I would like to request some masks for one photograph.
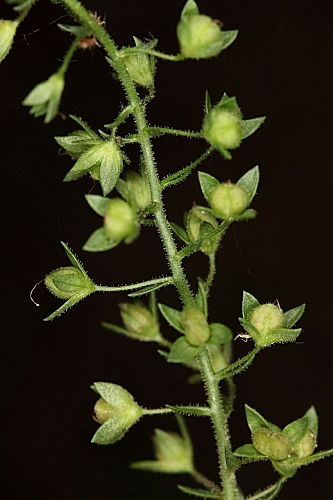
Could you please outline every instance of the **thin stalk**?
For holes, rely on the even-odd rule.
[[[155,126],[151,127],[148,127],[147,131],[152,134],[169,134],[173,135],[186,137],[191,138],[198,138],[202,139],[202,132],[194,132],[183,130],[175,129],[167,127],[162,127]]]
[[[65,55],[61,65],[58,71],[59,74],[64,75],[65,75],[66,72],[73,56],[77,48],[78,44],[80,40],[80,37],[76,37],[72,43],[69,49]]]

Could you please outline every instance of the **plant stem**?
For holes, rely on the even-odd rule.
[[[104,29],[77,0],[60,0],[79,20],[85,26],[89,27],[108,54],[123,86],[129,102],[132,107],[132,111],[144,160],[145,171],[150,188],[154,219],[164,247],[168,263],[171,270],[174,283],[184,305],[194,305],[194,299],[180,260],[177,255],[177,248],[173,238],[171,229],[164,211],[161,186],[155,164],[148,124],[145,113],[145,107],[126,68],[124,60],[118,52],[115,44]],[[231,454],[226,413],[223,407],[219,387],[219,382],[213,370],[207,349],[203,346],[199,355],[202,377],[204,382],[211,411],[211,418],[214,426],[218,452],[221,482],[224,500],[236,500],[237,494],[236,480],[234,473],[228,465],[228,454]]]
[[[217,445],[219,459],[221,484],[223,491],[223,498],[227,500],[237,500],[237,485],[235,475],[228,462],[228,457],[232,454],[229,436],[227,417],[225,410],[222,404],[222,400],[219,388],[219,382],[215,374],[212,366],[207,348],[203,346],[199,354],[199,361],[202,373],[208,401],[211,409],[211,418],[215,431],[215,437]]]
[[[65,74],[67,70],[71,60],[77,48],[80,37],[76,37],[72,43],[69,49],[64,57],[63,61],[58,71],[58,73],[63,75]]]

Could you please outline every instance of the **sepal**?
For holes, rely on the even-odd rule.
[[[97,382],[93,384],[92,389],[102,397],[95,404],[93,416],[96,421],[102,426],[97,430],[92,439],[93,443],[105,445],[112,444],[122,438],[132,425],[138,421],[143,414],[143,410],[134,400],[133,396],[127,391],[120,386],[115,384],[104,382]]]
[[[61,242],[73,267],[63,267],[51,272],[44,280],[45,285],[48,290],[57,297],[66,301],[55,311],[50,315],[43,320],[45,321],[50,321],[61,314],[87,296],[96,291],[96,286],[90,278],[77,258],[67,245],[65,243]]]
[[[0,62],[2,62],[8,54],[12,47],[17,28],[19,24],[17,21],[0,19]]]
[[[42,82],[35,86],[22,102],[22,105],[27,106],[31,106],[29,113],[37,117],[45,115],[44,123],[48,123],[54,119],[57,114],[65,83],[64,75],[60,72],[57,72],[49,77],[46,81]]]
[[[247,292],[243,292],[243,305],[242,303],[243,318],[239,318],[240,322],[250,336],[255,341],[256,345],[260,348],[266,347],[275,343],[288,342],[295,341],[297,337],[301,334],[302,329],[290,329],[302,315],[305,309],[305,303],[284,313],[278,305],[272,304],[264,304],[260,305],[256,298]]]

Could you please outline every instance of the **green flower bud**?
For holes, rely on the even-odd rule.
[[[252,433],[252,441],[255,448],[262,454],[268,457],[273,460],[283,460],[290,456],[291,450],[291,446],[286,437],[281,433],[273,431],[267,428],[261,428]]]
[[[133,236],[137,230],[135,213],[131,206],[125,201],[119,198],[111,199],[107,207],[104,219],[104,229],[107,237],[114,241],[120,241]]]
[[[192,454],[192,450],[188,443],[177,433],[164,431],[160,429],[155,429],[153,440],[155,451],[155,457],[160,463],[160,472],[171,473],[185,473],[193,471]]]
[[[237,148],[240,144],[242,139],[242,135],[240,118],[236,115],[220,107],[215,107],[205,116],[202,128],[204,138],[215,148],[223,153],[226,150]]]
[[[136,54],[129,54],[125,56],[125,62],[126,68],[130,75],[133,81],[137,84],[147,88],[152,88],[154,85],[154,75],[155,69],[154,58],[143,53],[138,53]],[[144,46],[140,39],[134,37],[134,40],[137,47]]]
[[[301,459],[305,458],[312,455],[316,447],[316,437],[314,432],[310,429],[302,439],[293,447],[292,451]]]
[[[208,199],[209,204],[214,211],[223,219],[231,219],[235,216],[241,215],[250,203],[250,195],[243,187],[230,183],[221,183],[215,187],[209,192]]]
[[[15,34],[19,23],[17,21],[5,20],[1,19],[0,22],[0,63],[6,57],[10,50],[12,46]]]
[[[132,337],[144,341],[156,341],[160,339],[160,335],[158,322],[149,309],[142,305],[126,303],[122,303],[120,306],[121,311],[120,313],[125,327]]]
[[[188,217],[186,223],[186,228],[188,236],[191,242],[195,242],[199,237],[200,231],[203,221],[211,226],[212,231],[218,227],[218,224],[215,218],[209,213],[199,209],[194,206],[189,212]],[[212,254],[216,252],[220,239],[219,235],[210,236],[207,232],[201,244],[200,249],[203,253]]]
[[[131,171],[127,173],[125,182],[124,180],[121,187],[119,184],[119,190],[117,183],[117,188],[121,195],[128,201],[133,200],[136,205],[138,210],[142,210],[146,208],[151,202],[151,197],[149,187],[144,176],[137,172]]]
[[[122,438],[129,428],[140,419],[143,413],[142,409],[134,400],[131,394],[119,385],[103,382],[97,382],[91,388],[102,397],[96,403],[94,407],[93,417],[101,426],[92,438],[92,442],[105,445],[113,443]]]
[[[199,346],[207,342],[211,335],[210,329],[206,319],[204,315],[200,310],[195,307],[191,306],[185,306],[181,313],[180,318],[181,323],[184,329],[184,333],[187,340],[191,345],[195,346]]]
[[[187,58],[193,58],[197,59],[204,58],[209,58],[218,55],[224,47],[224,37],[222,32],[218,23],[208,16],[199,14],[199,10],[194,0],[188,0],[182,11],[180,20],[177,27],[177,35],[180,46],[180,51],[183,56]]]
[[[74,267],[63,267],[52,272],[45,278],[44,282],[47,289],[57,297],[61,299],[66,300],[73,298],[76,296],[82,298],[82,295],[87,295],[93,292],[95,289],[93,282],[78,269]]]
[[[272,331],[287,327],[286,326],[286,320],[284,315],[281,309],[277,305],[271,304],[262,304],[255,308],[254,308],[249,317],[249,322],[256,328],[260,335],[264,338],[268,336]]]
[[[63,73],[55,73],[48,78],[48,80],[38,84],[27,96],[22,103],[25,106],[31,106],[29,113],[37,117],[45,115],[44,123],[48,123],[56,116],[64,87],[65,82]]]

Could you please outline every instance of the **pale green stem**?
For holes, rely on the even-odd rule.
[[[162,414],[173,413],[173,410],[167,408],[157,409],[147,409],[143,408],[143,415],[153,415]]]
[[[182,136],[190,138],[198,138],[203,139],[202,132],[193,132],[165,127],[159,127],[155,126],[153,127],[149,127],[148,126],[147,131],[154,134],[156,132],[162,135],[163,134],[169,134],[178,136]]]
[[[80,40],[80,37],[76,37],[74,41],[72,43],[64,58],[60,67],[58,71],[59,74],[64,75],[65,75],[66,72],[73,56],[77,48],[78,44]]]

